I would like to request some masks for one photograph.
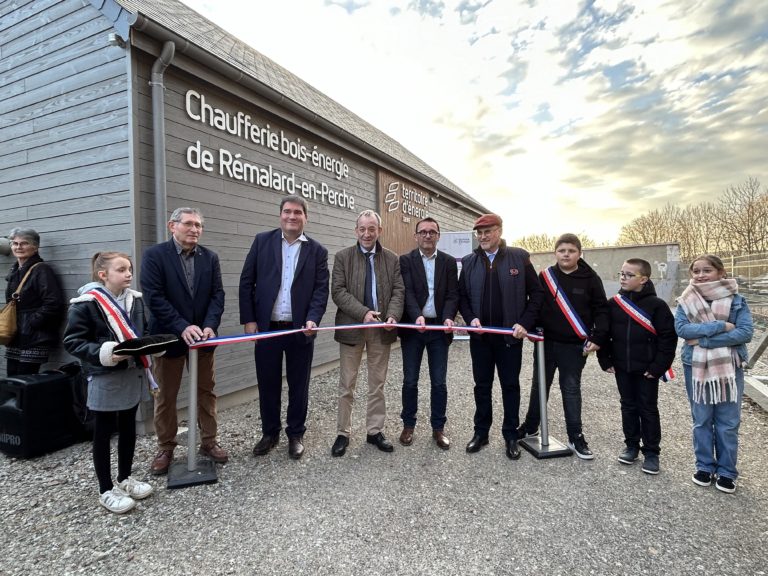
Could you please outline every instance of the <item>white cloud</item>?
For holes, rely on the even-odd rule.
[[[614,240],[623,222],[669,201],[700,201],[716,197],[727,185],[742,182],[749,174],[768,184],[763,151],[768,148],[768,34],[768,2],[669,0],[596,0],[587,11],[582,2],[533,3],[523,0],[496,0],[472,3],[473,12],[458,13],[459,1],[446,1],[439,18],[431,15],[439,3],[430,3],[423,14],[409,8],[410,1],[360,3],[355,10],[318,0],[270,1],[225,0],[215,3],[187,0],[188,4],[405,145],[484,204],[504,214],[509,236],[583,230],[595,239]]]

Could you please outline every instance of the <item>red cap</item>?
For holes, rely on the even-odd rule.
[[[480,228],[484,228],[488,227],[497,226],[502,227],[502,221],[501,217],[495,214],[484,214],[477,219],[474,224],[473,230]]]

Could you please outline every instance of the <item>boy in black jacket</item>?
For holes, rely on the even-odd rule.
[[[674,327],[674,318],[666,302],[656,296],[654,287],[650,279],[651,267],[647,261],[640,259],[629,259],[623,264],[620,274],[621,291],[609,301],[610,315],[610,342],[598,352],[598,360],[602,369],[615,375],[621,401],[622,422],[626,448],[618,457],[619,463],[632,464],[637,460],[641,448],[644,454],[643,473],[658,474],[661,431],[658,403],[658,381],[669,369],[674,358],[678,340]]]
[[[607,339],[608,323],[608,309],[603,284],[596,272],[581,258],[582,248],[579,238],[573,234],[563,234],[557,240],[555,246],[556,265],[540,271],[539,277],[544,289],[544,300],[538,316],[538,325],[544,329],[545,375],[548,397],[556,369],[559,373],[559,382],[561,390],[569,446],[579,458],[589,460],[594,457],[583,434],[582,421],[581,375],[589,353],[599,350]],[[518,438],[538,435],[540,416],[538,385],[538,359],[535,357],[532,386],[528,410],[524,423],[518,430]]]

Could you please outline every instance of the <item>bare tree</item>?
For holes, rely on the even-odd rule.
[[[666,243],[680,243],[682,260],[687,261],[702,253],[721,253],[731,252],[752,253],[768,251],[768,189],[762,187],[757,179],[749,177],[743,184],[729,187],[716,203],[707,202],[681,208],[668,203],[663,209],[655,209],[639,216],[623,226],[616,244],[623,245]]]
[[[539,252],[553,252],[557,237],[544,234],[532,234],[534,235],[525,236],[518,239],[513,242],[513,245],[520,247],[532,253]]]
[[[731,241],[730,249],[741,252],[751,253],[764,251],[768,250],[768,189],[762,188],[757,178],[749,177],[745,182],[736,186],[730,186],[719,200],[718,205],[721,217],[720,223]]]
[[[536,234],[522,237],[513,241],[512,244],[522,248],[532,253],[541,252],[553,252],[555,248],[555,244],[559,236],[550,236],[546,234]],[[586,234],[577,234],[582,244],[582,248],[589,248],[597,246],[596,242]]]
[[[588,234],[582,233],[584,234],[579,234],[579,238],[582,244],[582,248],[586,249],[587,248],[592,248],[600,246],[607,246],[611,244],[607,243],[599,243],[587,235]]]
[[[727,240],[727,236],[721,223],[721,218],[717,204],[706,202],[701,204],[688,206],[681,210],[678,222],[675,227],[677,239],[680,245],[681,257],[684,261],[689,261],[698,255],[706,253],[717,253],[730,249]]]
[[[681,212],[679,208],[671,204],[667,204],[662,210],[655,209],[634,219],[622,227],[617,241],[617,245],[653,244],[662,243],[677,242],[677,227],[680,221]]]

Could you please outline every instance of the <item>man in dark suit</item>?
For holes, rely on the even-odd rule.
[[[511,334],[470,333],[470,350],[474,382],[474,396],[476,407],[474,418],[474,435],[465,448],[468,453],[475,453],[489,443],[489,433],[493,418],[492,394],[495,369],[501,387],[503,412],[502,432],[506,447],[506,455],[513,460],[520,458],[518,439],[520,393],[519,376],[522,360],[523,340],[534,326],[543,297],[543,292],[528,252],[520,248],[507,246],[503,238],[502,218],[495,214],[484,214],[475,221],[474,228],[479,246],[470,254],[463,257],[461,274],[459,279],[460,311],[465,321],[474,328],[501,327],[511,329]]]
[[[280,228],[256,235],[241,272],[239,292],[240,319],[246,333],[252,333],[303,328],[308,332],[265,339],[255,342],[256,370],[262,426],[262,437],[252,450],[255,456],[265,455],[278,444],[281,428],[281,396],[283,356],[286,360],[286,377],[288,385],[288,403],[286,423],[286,434],[289,440],[289,457],[299,460],[304,452],[303,439],[308,406],[309,385],[315,337],[310,331],[319,325],[326,309],[329,290],[328,252],[321,244],[303,234],[307,220],[307,205],[303,197],[287,196],[280,203]]]
[[[155,401],[154,423],[158,441],[159,451],[151,465],[151,474],[166,474],[172,460],[178,426],[176,403],[185,364],[188,360],[188,345],[216,336],[224,309],[225,294],[222,283],[218,254],[198,244],[203,231],[203,217],[198,209],[183,207],[173,212],[167,225],[173,237],[168,241],[150,247],[144,254],[141,271],[141,286],[144,298],[151,312],[150,334],[172,333],[180,337],[180,341],[167,350],[166,354],[154,360],[154,370],[160,389]],[[200,453],[221,464],[228,460],[228,453],[216,443],[217,431],[214,367],[214,347],[200,349],[198,356],[198,422],[201,433]]]
[[[429,216],[417,222],[414,237],[418,248],[400,257],[400,267],[405,287],[405,306],[403,322],[421,325],[443,325],[449,328],[453,326],[459,302],[457,265],[454,258],[437,250],[440,231],[438,222]],[[400,331],[403,366],[402,411],[403,429],[399,439],[404,446],[412,445],[418,405],[418,382],[424,350],[426,349],[431,383],[431,423],[434,440],[439,448],[446,450],[450,447],[450,440],[444,433],[447,403],[447,387],[446,383],[448,352],[453,336],[452,332],[405,329]]]

